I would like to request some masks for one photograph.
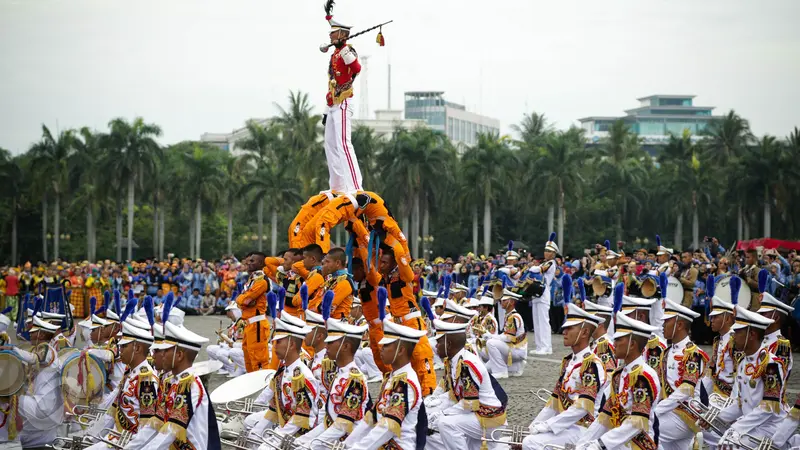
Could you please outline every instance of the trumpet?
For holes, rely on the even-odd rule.
[[[72,414],[76,417],[76,421],[83,427],[88,427],[108,411],[105,409],[99,408],[95,405],[76,405],[73,407]]]
[[[94,442],[87,436],[72,436],[70,437],[56,437],[52,444],[53,448],[57,450],[82,450],[94,444]]]
[[[563,446],[561,446],[553,444],[547,444],[542,448],[545,450],[573,450],[577,447],[573,444],[566,444]]]
[[[266,429],[260,436],[252,434],[247,429],[243,429],[237,436],[235,440],[220,439],[221,444],[235,448],[239,450],[253,450],[254,445],[256,447],[265,444],[277,450],[281,449],[266,441],[264,435],[270,433],[274,434],[274,430]]]
[[[242,400],[238,400],[227,402],[225,405],[225,409],[227,413],[232,414],[250,414],[254,412],[258,409],[264,409],[268,408],[268,405],[259,403],[257,403],[252,399],[246,399]]]
[[[699,400],[692,398],[682,403],[690,414],[697,419],[697,425],[705,428],[705,423],[715,433],[720,436],[724,435],[726,430],[730,428],[730,424],[719,419],[718,416],[721,410],[731,404],[735,400],[732,398],[723,399],[719,394],[712,394],[709,398],[709,406],[703,405]]]
[[[106,443],[110,447],[122,450],[130,441],[134,435],[133,433],[126,431],[119,432],[113,429],[105,428],[101,431],[101,435],[97,439],[102,442]],[[112,441],[108,436],[115,438],[117,441]]]
[[[740,447],[746,450],[780,450],[778,446],[772,445],[773,441],[768,437],[759,438],[748,434],[741,434],[731,430],[728,430],[719,443],[719,448],[736,447]]]
[[[510,426],[512,427],[497,428],[492,430],[488,438],[483,436],[482,440],[485,442],[504,444],[514,446],[521,445],[524,438],[528,436],[530,432],[527,427],[519,426]]]
[[[532,393],[537,397],[537,399],[545,403],[549,402],[551,397],[553,396],[552,392],[544,388],[539,388],[539,389],[529,391]]]

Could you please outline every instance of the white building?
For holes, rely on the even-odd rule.
[[[490,117],[467,111],[463,105],[450,102],[443,98],[444,91],[414,91],[405,93],[405,119],[424,119],[432,129],[444,132],[457,148],[474,145],[477,143],[477,134],[491,132],[500,134],[500,121]]]

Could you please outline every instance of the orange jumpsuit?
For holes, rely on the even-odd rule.
[[[329,191],[324,191],[311,197],[302,207],[291,223],[288,232],[288,240],[290,248],[301,248],[314,242],[314,239],[308,240],[303,237],[303,231],[308,222],[312,220],[317,213],[326,206],[331,200],[335,198],[335,194]]]
[[[324,284],[324,277],[322,276],[318,267],[310,271],[306,269],[302,261],[299,261],[292,266],[292,270],[305,281],[308,289],[308,309],[313,311],[319,313],[319,308],[321,304],[324,291],[322,288]],[[293,304],[298,304],[302,306],[302,300],[298,287],[298,291],[292,301]]]
[[[359,192],[370,196],[371,200],[364,208],[357,213],[366,215],[370,224],[374,229],[379,228],[383,229],[387,234],[393,237],[402,244],[406,254],[410,254],[406,237],[402,232],[399,225],[394,218],[386,206],[383,199],[376,193],[368,191]]]
[[[359,283],[358,290],[358,295],[361,300],[363,314],[368,323],[369,329],[369,343],[376,365],[383,374],[391,373],[392,367],[383,363],[380,350],[378,343],[383,337],[383,330],[379,314],[377,298],[377,288],[379,285],[381,277],[377,270],[377,266],[372,266],[371,270],[367,272],[365,280]],[[354,249],[354,251],[365,263],[368,255],[366,241],[362,244],[359,240],[360,247]]]
[[[266,292],[269,288],[269,283],[265,278],[264,271],[257,271],[251,274],[243,292],[237,296],[236,301],[242,312],[241,319],[247,323],[244,329],[244,337],[242,346],[247,373],[268,368],[271,359],[268,350],[268,343],[270,336],[270,324],[266,318],[267,310]]]
[[[305,226],[303,230],[303,242],[312,243],[317,243],[322,248],[324,253],[328,253],[331,244],[330,239],[332,229],[337,225],[346,221],[352,221],[355,227],[359,225],[359,220],[356,215],[357,205],[353,203],[350,196],[341,196],[332,200],[313,217]],[[363,229],[363,223],[360,224]]]
[[[324,291],[332,290],[334,293],[334,299],[332,304],[330,318],[337,319],[348,318],[351,310],[354,292],[354,285],[352,280],[345,269],[336,273],[332,274],[324,284]]]
[[[419,330],[426,330],[413,290],[414,274],[410,265],[412,261],[409,254],[405,252],[402,243],[396,243],[393,248],[397,266],[388,277],[383,277],[380,284],[387,289],[389,301],[389,309],[394,321],[405,326]],[[434,369],[433,352],[427,336],[423,336],[415,347],[411,359],[412,366],[419,378],[424,396],[430,395],[436,387],[436,376]]]
[[[273,257],[266,257],[264,271],[268,278],[285,289],[286,293],[283,312],[299,318],[303,318],[302,303],[298,294],[302,279],[292,270],[287,274],[278,270],[278,269],[284,262],[283,258]]]

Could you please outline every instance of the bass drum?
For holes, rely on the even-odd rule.
[[[0,398],[5,397],[9,397],[22,392],[27,380],[26,373],[26,367],[22,359],[15,353],[9,350],[4,350],[0,352]]]
[[[100,398],[103,394],[107,376],[104,361],[86,351],[74,349],[66,357],[63,364],[62,377],[62,391],[65,403],[69,411],[77,404],[87,405]]]
[[[667,280],[667,292],[665,297],[680,305],[683,301],[684,293],[684,289],[677,277],[669,276]]]
[[[730,282],[732,278],[731,276],[726,276],[716,280],[715,285],[715,296],[718,297],[724,301],[733,304],[731,296]],[[751,290],[749,286],[742,281],[738,296],[738,305],[745,309],[749,309],[751,301]]]

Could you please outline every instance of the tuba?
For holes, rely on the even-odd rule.
[[[591,285],[593,294],[595,298],[599,298],[610,294],[611,288],[611,281],[601,276],[597,275],[592,278]]]

